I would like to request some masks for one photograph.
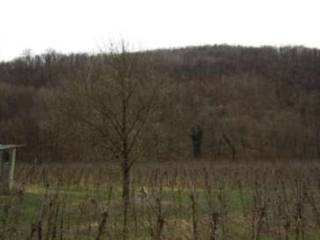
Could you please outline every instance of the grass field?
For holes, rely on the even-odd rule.
[[[129,217],[129,239],[208,239],[213,240],[224,239],[247,240],[296,239],[315,240],[320,239],[320,164],[312,161],[306,163],[292,162],[214,162],[201,161],[197,162],[173,163],[169,162],[156,164],[140,163],[133,168],[131,187],[131,201]],[[122,221],[121,182],[120,172],[116,164],[90,164],[75,163],[66,165],[46,164],[40,166],[28,165],[19,165],[16,174],[17,191],[13,194],[0,197],[0,239],[35,239],[39,240],[70,239],[121,239]]]

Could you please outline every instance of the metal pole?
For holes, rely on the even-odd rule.
[[[9,183],[9,190],[12,191],[14,187],[14,172],[15,168],[16,154],[16,149],[12,149],[11,154],[11,163],[10,168]]]

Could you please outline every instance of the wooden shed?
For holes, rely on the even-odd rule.
[[[14,189],[14,176],[16,157],[16,149],[19,148],[24,147],[24,145],[16,145],[12,144],[8,145],[4,145],[0,144],[0,194],[4,194],[8,193]]]

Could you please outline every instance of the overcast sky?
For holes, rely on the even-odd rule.
[[[193,45],[216,44],[225,43],[257,46],[262,45],[303,45],[311,47],[320,47],[320,0],[314,0],[191,0],[0,0],[0,60],[8,60],[18,56],[26,49],[30,49],[36,54],[41,53],[49,49],[54,49],[60,52],[94,52],[108,42],[123,39],[128,42],[135,50],[174,47]]]

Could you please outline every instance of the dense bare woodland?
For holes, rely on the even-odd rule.
[[[203,133],[203,157],[211,159],[230,158],[300,158],[304,160],[318,158],[320,153],[319,103],[320,73],[320,50],[300,47],[264,48],[235,47],[224,45],[133,53],[134,57],[147,58],[156,65],[155,70],[170,81],[164,94],[160,114],[153,124],[150,138],[156,139],[157,146],[150,148],[149,158],[168,159],[166,158],[182,159],[189,158],[192,154],[190,135],[192,127],[197,124],[201,126]],[[32,56],[27,53],[14,61],[1,63],[0,68],[0,116],[1,126],[0,135],[3,142],[23,142],[29,146],[21,157],[30,161],[37,159],[44,161],[67,161],[80,160],[91,161],[111,159],[99,144],[99,137],[92,134],[84,128],[55,114],[55,106],[49,98],[63,91],[64,86],[78,75],[86,75],[91,62],[108,55],[89,56],[85,54],[64,55],[51,51],[40,56]],[[84,114],[88,106],[82,104]]]
[[[137,52],[129,52],[122,44],[119,48],[111,48],[108,52],[95,55],[81,54],[64,55],[53,51],[34,56],[27,52],[13,61],[0,63],[0,143],[24,143],[28,146],[19,152],[13,191],[0,195],[0,239],[57,240],[72,239],[153,239],[268,240],[318,240],[320,235],[320,179],[319,175],[320,139],[320,50],[301,47],[248,47],[221,45]]]

